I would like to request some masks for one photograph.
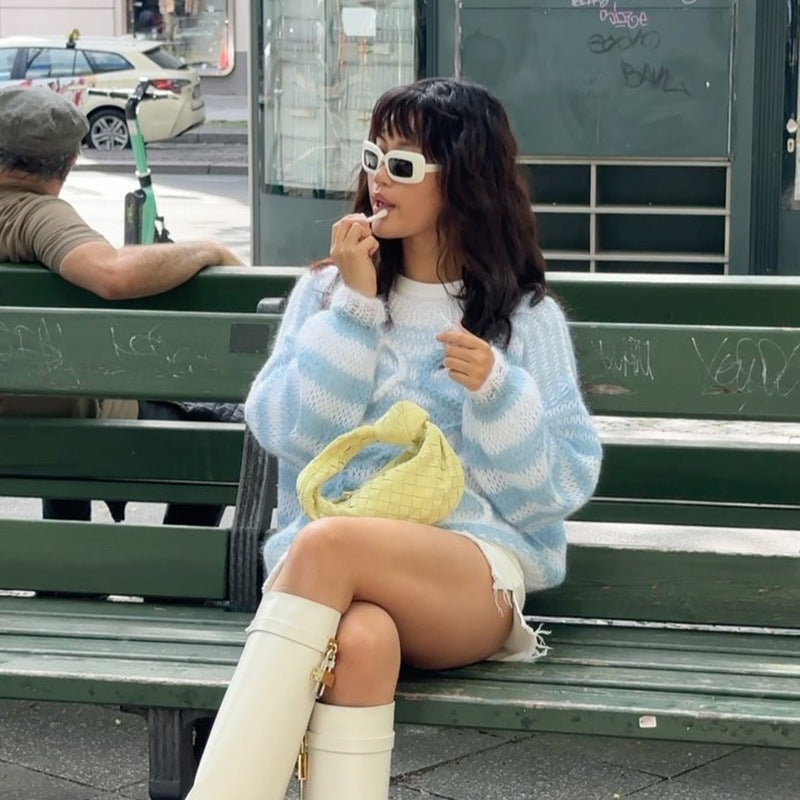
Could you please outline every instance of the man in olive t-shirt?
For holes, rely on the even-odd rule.
[[[243,265],[240,259],[226,247],[212,241],[129,246],[117,249],[82,220],[75,210],[58,196],[80,152],[80,145],[89,128],[87,119],[68,99],[46,88],[14,86],[0,90],[0,262],[40,262],[67,281],[107,299],[127,299],[158,294],[180,285],[208,265]],[[0,415],[136,418],[139,410],[137,400],[101,400],[89,398],[59,398],[0,394]]]
[[[105,242],[104,237],[86,224],[69,204],[59,198],[33,191],[22,181],[17,185],[0,175],[0,261],[13,263],[37,261],[56,271],[66,255],[77,246],[89,242]],[[51,397],[35,397],[23,395],[0,395],[0,415],[83,417],[112,416],[118,418],[137,418],[137,401],[117,401],[113,411],[108,406],[103,414],[100,400],[89,398]]]

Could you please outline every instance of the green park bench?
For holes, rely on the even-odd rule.
[[[605,461],[596,497],[571,522],[567,581],[557,589],[528,597],[527,612],[545,621],[553,651],[537,664],[489,663],[437,673],[404,672],[397,693],[397,722],[800,748],[800,491],[800,279],[692,278],[554,274],[552,284],[569,311],[586,394],[603,432]],[[246,625],[258,599],[260,537],[269,525],[275,493],[274,460],[264,455],[241,426],[219,424],[0,419],[0,495],[206,500],[237,503],[231,530],[0,519],[0,588],[56,593],[75,592],[137,596],[139,603],[29,596],[0,596],[0,698],[111,704],[146,714],[150,732],[151,797],[181,798],[191,783],[198,748],[240,653]],[[74,393],[77,389],[100,396],[240,400],[264,356],[280,316],[253,313],[259,298],[285,295],[298,271],[273,268],[211,269],[168,295],[132,303],[104,304],[37,268],[0,267],[0,385],[6,390]],[[656,417],[695,420],[685,435],[662,432],[652,423],[637,433],[614,419]],[[794,423],[760,436],[757,421]],[[21,331],[40,344],[16,348]]]

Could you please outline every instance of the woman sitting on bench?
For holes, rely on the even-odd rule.
[[[255,381],[246,404],[246,418],[258,441],[280,461],[278,530],[265,549],[269,577],[244,650],[209,739],[189,800],[280,800],[284,795],[297,754],[306,800],[379,800],[387,797],[393,733],[393,699],[401,663],[424,669],[452,668],[483,660],[534,660],[547,651],[540,631],[532,629],[521,615],[526,593],[557,585],[564,579],[566,546],[563,520],[590,499],[598,476],[602,449],[579,388],[575,359],[564,313],[546,288],[545,267],[525,178],[515,161],[517,148],[502,104],[482,87],[458,80],[428,79],[387,91],[374,107],[352,213],[333,224],[330,258],[310,269],[293,290],[272,355]],[[407,457],[387,463],[404,443],[411,445]],[[330,502],[321,496],[322,483],[338,499]],[[412,485],[392,486],[402,474]]]

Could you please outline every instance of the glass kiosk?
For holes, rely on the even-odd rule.
[[[544,253],[550,270],[598,273],[740,274],[759,273],[800,274],[800,196],[797,91],[800,0],[772,4],[748,0],[636,0],[636,11],[603,3],[572,0],[257,0],[253,7],[252,54],[253,263],[297,266],[328,254],[331,223],[350,209],[345,197],[356,176],[359,142],[364,138],[374,100],[387,88],[426,75],[460,75],[488,86],[504,102],[519,144],[519,160],[530,179]]]
[[[413,81],[417,75],[416,30],[416,0],[262,0],[260,17],[252,20],[260,35],[259,47],[253,49],[255,110],[253,179],[254,183],[254,263],[289,264],[307,263],[328,254],[331,223],[350,208],[345,196],[354,188],[358,172],[360,145],[367,132],[372,106],[379,95],[389,87]]]

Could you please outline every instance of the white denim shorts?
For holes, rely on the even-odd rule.
[[[543,637],[548,633],[540,625],[535,629],[528,624],[523,615],[523,609],[526,597],[523,572],[518,560],[511,549],[494,543],[487,542],[465,532],[452,531],[471,540],[478,546],[490,566],[498,613],[502,613],[502,604],[513,607],[513,622],[509,634],[500,650],[486,660],[495,661],[535,661],[548,653],[549,649]],[[286,558],[285,553],[269,573],[263,587],[265,593],[270,590],[281,569]]]
[[[494,583],[495,599],[499,612],[502,613],[502,604],[513,607],[513,620],[511,629],[501,649],[487,660],[494,661],[535,661],[548,653],[549,649],[543,638],[549,631],[544,631],[541,625],[534,629],[528,624],[523,615],[523,609],[526,597],[523,572],[516,556],[511,549],[495,543],[487,542],[465,532],[455,532],[471,540],[480,548],[490,567]]]

